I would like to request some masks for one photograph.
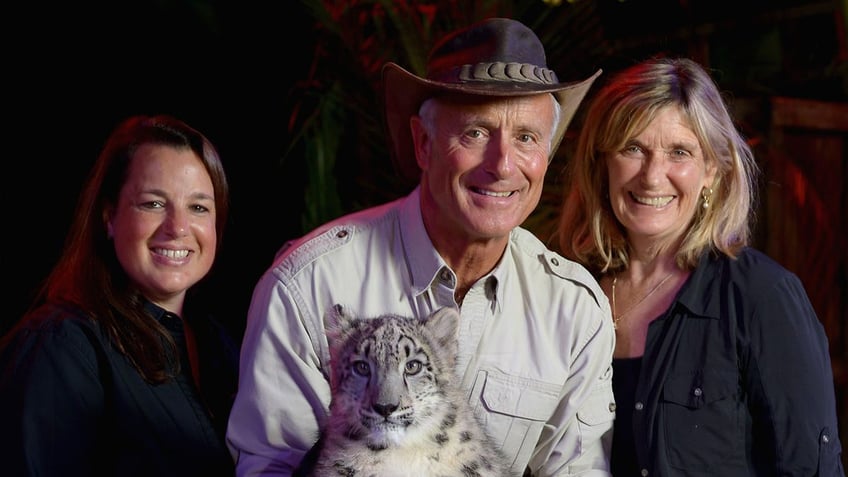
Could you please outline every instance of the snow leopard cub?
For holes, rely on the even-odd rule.
[[[487,435],[470,408],[455,376],[457,346],[456,337],[459,315],[453,308],[444,308],[423,319],[386,315],[370,318],[358,319],[338,305],[325,316],[331,359],[331,390],[330,417],[321,440],[321,448],[313,476],[358,477],[366,476],[397,477],[403,476],[496,477],[514,476],[506,459]]]

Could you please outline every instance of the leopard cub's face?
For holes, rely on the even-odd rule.
[[[332,379],[334,416],[344,416],[347,435],[354,439],[364,439],[371,448],[385,448],[404,439],[411,438],[410,434],[431,431],[440,424],[432,419],[446,405],[444,393],[440,391],[450,377],[454,351],[440,349],[441,343],[425,327],[421,320],[390,316],[361,320],[343,320],[330,342],[333,371]]]

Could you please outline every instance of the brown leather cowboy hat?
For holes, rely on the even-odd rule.
[[[534,32],[519,21],[506,18],[490,18],[449,34],[435,45],[428,56],[426,78],[420,77],[391,62],[383,66],[382,73],[385,114],[384,118],[391,140],[391,154],[396,168],[403,178],[417,183],[420,173],[415,156],[409,121],[425,99],[442,94],[461,94],[502,97],[544,93],[553,93],[562,107],[561,119],[552,141],[551,156],[555,153],[567,127],[584,97],[601,70],[583,81],[560,84],[555,73],[547,68],[544,47]]]

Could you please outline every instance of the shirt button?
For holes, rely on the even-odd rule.
[[[643,477],[647,477],[649,475],[649,471],[646,469],[641,469],[640,474]]]
[[[635,405],[635,409],[638,411],[642,411],[644,408],[644,404],[640,402],[636,402]]]
[[[696,387],[693,392],[694,395],[698,397],[700,397],[703,393],[701,388],[697,387]]]
[[[615,402],[609,404],[608,408],[610,412],[615,412],[617,407]]]
[[[823,434],[825,435],[822,435],[822,441],[824,444],[828,444],[830,439],[829,440],[829,436],[827,434]]]

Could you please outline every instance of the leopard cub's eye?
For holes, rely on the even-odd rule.
[[[357,360],[352,363],[352,369],[354,373],[360,376],[366,377],[370,376],[371,372],[370,367],[367,361],[361,360]]]
[[[422,370],[423,364],[420,360],[411,360],[406,363],[405,367],[405,371],[407,375],[413,375],[417,374]]]

